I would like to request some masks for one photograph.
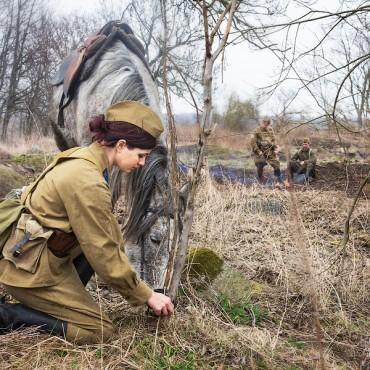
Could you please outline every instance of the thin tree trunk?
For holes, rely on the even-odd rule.
[[[238,1],[234,0],[230,1],[216,22],[214,27],[210,33],[208,22],[208,8],[205,0],[201,1],[201,7],[203,18],[205,41],[205,54],[203,76],[203,113],[200,128],[197,162],[190,188],[190,190],[183,222],[183,229],[180,238],[176,255],[173,274],[169,292],[170,298],[175,299],[180,282],[182,272],[184,268],[186,260],[189,238],[193,220],[196,196],[200,181],[201,170],[204,164],[205,150],[208,138],[212,131],[212,93],[213,71],[214,63],[217,58],[225,47]],[[219,31],[219,29],[227,14],[229,14],[225,31],[219,45],[212,55],[212,47],[215,37]]]

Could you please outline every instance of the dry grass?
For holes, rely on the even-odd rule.
[[[209,146],[218,146],[222,148],[237,150],[245,150],[249,145],[250,138],[251,132],[234,132],[224,128],[216,126],[214,133],[210,137],[208,143]],[[179,146],[188,145],[194,145],[198,143],[199,136],[199,127],[196,125],[187,125],[184,124],[176,126],[178,142]]]
[[[77,346],[57,338],[49,338],[29,329],[0,336],[0,369],[166,369],[179,370],[208,369],[249,369],[294,370],[319,368],[319,354],[323,353],[326,369],[364,369],[369,366],[368,335],[370,331],[369,308],[370,284],[370,202],[361,198],[352,218],[350,239],[344,257],[340,252],[344,223],[351,201],[343,192],[303,189],[295,194],[302,228],[298,229],[288,192],[263,188],[232,185],[217,185],[209,178],[204,178],[199,195],[191,238],[191,245],[211,247],[224,258],[227,270],[231,270],[239,280],[229,280],[224,274],[205,291],[196,292],[185,278],[175,315],[169,319],[158,319],[147,315],[146,311],[129,308],[118,294],[102,284],[90,286],[91,293],[108,313],[116,325],[117,333],[110,343],[93,346]],[[229,295],[230,300],[245,301],[261,310],[260,322],[237,323],[220,302],[220,293]],[[242,151],[248,148],[249,136],[242,134],[235,135],[217,128],[210,145]],[[40,138],[10,145],[6,149],[11,152],[25,153],[30,151],[33,141],[44,151],[57,151],[51,139],[44,142]],[[178,131],[179,142],[184,145],[197,144],[197,134],[193,126],[179,126]],[[313,322],[312,291],[316,296],[319,322],[323,332],[322,344],[318,344]],[[334,140],[330,133],[324,131],[311,135],[314,143]],[[357,148],[366,142],[367,138],[344,136],[346,141]],[[293,143],[308,134],[303,129],[292,136]],[[245,292],[238,289],[242,285],[247,287]]]
[[[4,150],[9,153],[25,154],[36,153],[48,153],[46,154],[54,153],[59,151],[55,143],[54,137],[43,136],[35,134],[28,137],[17,137],[17,139],[13,139],[13,141],[5,143],[0,143],[0,148]]]
[[[206,291],[196,292],[185,281],[175,315],[169,320],[153,318],[142,311],[129,308],[115,292],[100,284],[98,289],[90,287],[92,294],[96,296],[115,322],[119,331],[111,343],[92,346],[75,346],[56,338],[48,338],[31,331],[23,331],[0,337],[0,368],[7,369],[189,369],[280,369],[290,370],[319,368],[319,352],[313,327],[313,318],[309,292],[314,289],[317,297],[320,323],[323,330],[322,350],[324,354],[326,369],[365,369],[367,336],[370,329],[368,301],[370,293],[369,249],[370,207],[368,200],[361,200],[353,216],[351,237],[342,263],[338,263],[339,249],[345,217],[350,201],[341,192],[319,192],[312,189],[297,193],[298,205],[308,243],[306,251],[309,257],[304,260],[293,236],[297,221],[292,220],[288,193],[283,191],[228,185],[218,186],[207,177],[201,187],[191,240],[191,244],[211,247],[223,257],[228,268],[232,268],[257,288],[249,297],[250,303],[259,306],[264,314],[258,324],[236,324],[230,315],[226,314],[219,300],[221,281],[210,286]],[[230,285],[229,292],[232,296],[237,294]],[[308,263],[312,273],[308,273]]]

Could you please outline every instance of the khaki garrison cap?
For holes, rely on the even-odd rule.
[[[136,126],[141,128],[155,138],[158,138],[164,129],[162,122],[158,115],[150,108],[142,103],[135,101],[122,101],[112,105],[106,110],[105,119],[107,121],[122,121],[130,123]]]

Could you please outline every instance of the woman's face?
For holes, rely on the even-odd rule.
[[[150,154],[151,150],[149,149],[131,148],[130,150],[127,146],[126,142],[123,140],[119,140],[115,146],[115,153],[114,164],[119,167],[121,171],[128,173],[137,168],[144,165],[146,157]]]

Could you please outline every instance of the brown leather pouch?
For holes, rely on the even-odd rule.
[[[54,230],[53,234],[50,237],[47,242],[47,246],[55,256],[59,257],[63,257],[67,256],[72,249],[78,245],[78,240],[73,232],[68,233],[58,230]]]

